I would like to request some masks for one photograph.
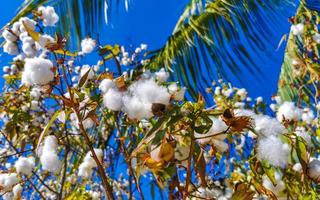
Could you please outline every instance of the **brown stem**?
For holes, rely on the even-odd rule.
[[[78,123],[80,131],[80,132],[85,139],[85,141],[91,152],[92,156],[96,163],[98,168],[98,172],[102,181],[103,186],[107,194],[108,199],[110,200],[114,200],[113,191],[113,190],[108,181],[108,179],[105,173],[104,169],[95,152],[93,146],[89,137],[83,125],[81,116],[80,115],[80,111],[79,113],[78,109],[73,109],[78,119],[79,123]]]
[[[192,135],[191,140],[190,150],[188,160],[187,170],[187,174],[185,188],[183,194],[183,200],[187,200],[186,199],[188,195],[189,184],[190,184],[192,172],[191,174],[191,164],[193,155],[194,147],[193,149],[194,143],[194,135]]]

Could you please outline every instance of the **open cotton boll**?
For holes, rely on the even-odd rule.
[[[17,44],[16,43],[7,41],[7,43],[6,41],[3,47],[3,50],[4,52],[9,54],[12,55],[17,55],[19,53]]]
[[[21,34],[20,29],[21,23],[22,22],[18,21],[14,23],[13,22],[12,28],[13,29],[11,29],[13,33],[17,36],[19,36]]]
[[[35,165],[34,159],[33,158],[19,157],[20,158],[16,161],[15,166],[17,172],[28,176],[31,174],[33,169]]]
[[[257,155],[258,159],[267,161],[268,162],[272,165],[278,167],[285,167],[287,163],[288,160],[289,150],[288,146],[281,141],[278,137],[272,135],[265,138],[262,138],[258,140],[257,151]]]
[[[185,93],[186,89],[185,87],[181,87],[178,91],[174,93],[173,98],[175,101],[180,101],[184,100]]]
[[[4,190],[8,190],[13,186],[19,182],[19,180],[16,173],[12,173],[8,174],[0,174],[0,185],[4,187]]]
[[[81,51],[86,54],[87,54],[91,53],[94,49],[96,45],[96,41],[90,38],[86,38],[82,40],[81,43],[81,49],[82,49]]]
[[[95,161],[91,152],[88,152],[85,157],[83,162],[85,162],[90,163],[88,164],[92,167],[96,167],[97,165]],[[94,151],[100,162],[101,164],[103,161],[103,150],[101,149],[94,148]]]
[[[36,27],[37,22],[33,20],[26,17],[23,17],[19,19],[20,24],[20,28],[19,29],[21,33],[24,32],[26,32],[25,28],[25,24],[29,29],[34,30],[35,30],[35,25]]]
[[[32,88],[31,92],[30,90],[30,95],[33,99],[38,100],[40,98],[41,94],[41,92],[39,88],[34,88],[36,87]]]
[[[302,117],[301,116],[302,120],[308,124],[311,124],[313,121],[315,117],[313,111],[311,109],[307,108],[306,108],[303,110]]]
[[[277,119],[264,115],[257,115],[256,119],[255,120],[255,125],[254,130],[255,128],[256,133],[262,136],[268,137],[268,136],[272,135],[276,136],[280,134],[283,134],[285,130],[285,128]]]
[[[312,36],[313,40],[318,44],[320,44],[320,34],[318,33],[316,33],[316,34]]]
[[[6,41],[13,42],[17,41],[18,37],[10,31],[13,31],[11,30],[5,29],[2,34],[2,35]]]
[[[58,155],[53,150],[53,152],[45,150],[42,153],[41,158],[40,156],[40,161],[42,165],[43,170],[46,170],[53,173],[57,173],[59,171],[60,167],[60,161]]]
[[[291,30],[292,34],[297,36],[303,34],[304,28],[304,24],[302,23],[298,23],[300,24],[293,25],[291,26]]]
[[[79,176],[86,179],[91,178],[93,171],[93,169],[91,165],[89,164],[91,163],[85,162],[84,162],[80,164],[78,172],[78,176]]]
[[[172,95],[177,92],[179,88],[178,87],[176,83],[173,83],[169,85],[168,88],[169,93]]]
[[[18,198],[22,196],[21,195],[23,189],[21,185],[19,184],[18,184],[14,186],[12,190],[14,198],[15,199],[20,199]]]
[[[283,102],[285,103],[281,104],[277,112],[277,118],[281,123],[284,120],[299,120],[301,116],[301,110],[295,106],[293,102]]]
[[[90,70],[88,74],[88,75],[87,79],[89,80],[94,78],[94,72],[92,68],[88,65],[84,65],[81,67],[80,76],[83,77],[88,71],[89,70]]]
[[[56,137],[52,135],[50,135],[46,137],[44,141],[44,148],[52,150],[50,149],[56,149],[58,146],[58,142]]]
[[[246,98],[248,93],[247,92],[245,88],[243,88],[239,89],[236,93],[239,97],[240,95],[241,100],[247,99]]]
[[[42,34],[39,38],[39,39],[36,44],[41,48],[38,49],[46,49],[47,45],[54,42],[54,38],[49,35],[45,34],[43,36]]]
[[[125,95],[123,98],[123,106],[122,110],[126,113],[130,119],[135,119],[140,120],[145,118],[149,118],[153,116],[150,103],[146,103],[142,102],[135,96],[132,97],[128,95]]]
[[[221,119],[213,117],[209,117],[212,121],[212,125],[208,132],[204,134],[195,133],[195,138],[201,138],[196,140],[201,144],[205,144],[209,143],[213,140],[218,140],[222,141],[226,138],[226,134],[220,134],[223,132],[227,130],[228,128],[228,127]]]
[[[35,57],[37,58],[27,58],[25,59],[25,63],[24,70],[22,74],[22,82],[25,83],[32,84],[43,85],[47,84],[54,79],[54,74],[52,70],[53,65],[51,61],[47,59],[39,58]]]
[[[162,68],[159,70],[161,71],[155,72],[155,76],[158,82],[159,81],[161,83],[167,81],[169,77],[170,74],[166,71],[164,70],[166,69]]]
[[[116,86],[114,82],[112,81],[114,80],[108,79],[103,79],[100,84],[99,87],[99,91],[100,89],[103,94],[104,94],[110,89],[115,87]]]
[[[139,80],[132,84],[129,88],[129,92],[138,98],[143,102],[152,104],[153,103],[158,103],[166,105],[168,105],[170,101],[170,95],[165,87],[159,85],[152,79],[148,79],[150,80]]]
[[[45,6],[41,6],[38,8],[38,12],[42,13],[41,14],[41,18],[43,21],[43,25],[46,26],[53,26],[59,21],[59,17],[56,13],[53,7],[49,6],[43,7]]]
[[[120,111],[122,107],[123,103],[122,96],[123,98],[123,93],[119,91],[119,90],[115,88],[111,88],[104,94],[103,99],[104,106],[111,110],[116,111]]]
[[[320,160],[317,159],[313,159],[308,165],[308,176],[313,180],[318,183],[320,182]]]

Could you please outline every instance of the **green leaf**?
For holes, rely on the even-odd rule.
[[[270,181],[271,181],[274,186],[278,185],[277,184],[277,181],[275,177],[275,172],[271,165],[268,163],[264,161],[262,161],[261,164],[264,171],[268,177]]]
[[[57,110],[51,118],[50,120],[43,130],[39,137],[37,145],[37,149],[38,149],[43,139],[47,134],[51,126],[56,119],[59,115],[62,110]]]
[[[302,137],[298,136],[296,138],[296,150],[298,158],[305,174],[307,171],[309,160],[309,156],[307,148],[305,142]]]
[[[90,67],[85,74],[80,78],[78,86],[80,88],[85,84],[88,78],[88,76],[91,70],[92,70]]]

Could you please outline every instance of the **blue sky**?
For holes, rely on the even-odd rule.
[[[128,46],[130,45],[137,46],[141,43],[145,43],[149,45],[149,50],[154,50],[162,47],[172,31],[188,0],[130,0],[129,11],[125,11],[124,5],[120,6],[117,11],[114,11],[108,25],[104,25],[103,31],[99,33],[102,43],[116,43]],[[287,19],[294,14],[295,10],[294,6],[288,6],[278,11],[283,14],[278,18],[279,23],[274,28],[275,35],[273,36],[273,42],[264,52],[258,52],[260,58],[257,57],[258,64],[262,72],[263,77],[248,73],[246,66],[242,66],[243,70],[241,76],[245,78],[241,83],[232,76],[229,78],[234,85],[246,87],[252,97],[262,96],[267,99],[276,92],[277,81],[283,57],[285,44],[276,52],[276,48],[283,34],[289,32],[290,26]],[[22,0],[14,0],[12,1],[5,1],[5,5],[0,7],[1,17],[0,25],[3,26],[13,17]],[[0,59],[0,63],[3,67],[10,60],[9,56],[3,54]],[[0,81],[0,86],[3,86],[3,81]]]

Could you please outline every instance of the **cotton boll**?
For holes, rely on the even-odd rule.
[[[238,90],[236,94],[240,96],[241,100],[247,99],[246,98],[248,93],[247,92],[245,88],[242,88]]]
[[[45,7],[41,6],[38,8],[38,12],[42,13],[41,14],[41,18],[43,21],[43,25],[46,26],[53,26],[59,21],[59,17],[56,13],[53,7],[49,6]]]
[[[88,129],[92,128],[95,124],[93,120],[90,118],[86,118],[86,119],[82,121],[82,122],[84,129]]]
[[[2,185],[3,185],[5,189],[8,189],[12,187],[19,182],[19,180],[16,173],[11,173],[9,174],[5,174],[4,181]]]
[[[37,58],[26,58],[25,61],[25,66],[24,70],[22,74],[22,81],[23,83],[32,84],[43,85],[47,84],[54,79],[54,74],[52,70],[53,65],[51,61],[47,59],[39,58],[35,57]]]
[[[261,97],[260,97],[256,98],[257,105],[258,104],[259,104],[263,102],[263,98]]]
[[[147,50],[147,46],[148,48],[147,44],[141,44],[140,46],[141,50]]]
[[[277,114],[277,118],[281,123],[284,119],[287,120],[299,120],[301,116],[301,110],[295,106],[293,102],[284,102],[279,108]]]
[[[294,163],[293,170],[297,172],[302,172],[302,167],[300,163],[296,163],[295,165]]]
[[[110,88],[114,88],[116,86],[114,82],[112,81],[114,80],[108,79],[103,79],[100,84],[99,87],[99,88],[104,95]]]
[[[86,162],[84,162],[80,164],[78,172],[78,176],[79,176],[86,179],[91,178],[93,171],[93,170],[92,166],[88,163]]]
[[[276,110],[276,104],[270,104],[270,106],[269,106],[272,111],[275,112]]]
[[[86,38],[81,41],[81,46],[82,52],[86,54],[91,53],[94,49],[96,45],[96,41],[90,38]]]
[[[41,35],[39,39],[39,41],[37,41],[37,45],[41,46],[40,47],[40,48],[45,49],[47,48],[47,45],[54,42],[54,38],[53,38],[49,35],[44,34],[46,35]]]
[[[300,24],[293,25],[291,26],[291,30],[292,34],[297,36],[303,34],[304,28],[304,24],[302,23],[298,23]]]
[[[117,111],[121,110],[123,103],[122,99],[123,95],[118,89],[112,88],[111,88],[104,94],[103,99],[104,106],[111,110],[116,111]]]
[[[167,78],[168,80],[170,74],[167,72],[166,72],[164,68],[161,68],[160,71],[156,72],[155,71],[155,76],[158,82],[159,81],[161,83],[167,81]]]
[[[219,86],[215,88],[214,93],[216,95],[220,95],[221,93],[221,86],[220,88]]]
[[[5,29],[2,34],[2,35],[6,41],[13,42],[17,41],[17,39],[18,39],[16,35],[12,33],[12,30]]]
[[[214,137],[215,140],[219,140],[223,141],[226,137],[226,134],[220,134],[228,129],[228,127],[221,119],[213,117],[209,117],[212,121],[212,125],[208,132],[204,134],[195,133],[195,137],[198,138],[202,138],[196,140],[201,144],[206,144],[210,142]],[[211,136],[212,134],[212,137],[208,137]]]
[[[175,149],[175,152],[174,156],[176,160],[177,159],[179,161],[186,161],[189,156],[190,150],[190,146],[186,145],[184,145],[179,142],[178,144],[177,142],[177,145]]]
[[[20,32],[23,33],[21,32],[26,32],[24,24],[25,25],[30,29],[33,30],[35,30],[36,23],[37,22],[33,20],[26,17],[23,17],[19,19],[20,25]]]
[[[10,192],[7,192],[1,196],[3,199],[4,200],[13,200],[14,198],[14,194],[13,193],[9,191]]]
[[[233,92],[233,89],[231,88],[227,88],[229,89],[224,89],[222,90],[222,94],[226,97],[230,97]]]
[[[91,152],[88,152],[85,157],[83,162],[87,162],[91,167],[96,167],[97,165],[95,161]],[[101,164],[103,161],[103,151],[104,150],[95,148],[94,151],[100,162]]]
[[[87,79],[90,80],[94,78],[94,72],[90,66],[88,65],[84,65],[81,67],[80,76],[83,77],[88,71],[89,70],[90,70],[88,74],[88,75]]]
[[[316,34],[312,36],[313,40],[318,44],[320,44],[320,34],[318,33],[316,33]]]
[[[22,48],[23,53],[28,57],[31,58],[31,57],[35,57],[36,53],[37,53],[35,47],[34,49],[34,44],[32,43],[25,43],[27,42],[23,43]]]
[[[285,127],[277,120],[268,116],[262,115],[258,115],[255,120],[255,129],[256,133],[262,136],[268,137],[268,136],[272,135],[276,136],[280,134],[283,134],[285,130]]]
[[[168,105],[170,101],[170,95],[165,87],[159,85],[152,79],[148,79],[150,80],[140,80],[132,84],[129,88],[129,92],[134,95],[138,98],[143,102],[152,104],[153,103],[157,103],[161,104]]]
[[[41,164],[43,169],[53,173],[57,173],[60,169],[60,161],[58,155],[54,152],[47,151],[43,151],[41,156],[40,159]]]
[[[52,135],[50,135],[46,137],[44,141],[44,148],[51,149],[49,150],[56,149],[58,146],[58,142],[56,137]]]
[[[313,121],[315,117],[312,110],[308,108],[306,108],[304,110],[303,109],[302,120],[308,124],[311,124]]]
[[[20,196],[21,198],[21,194],[23,189],[21,185],[19,184],[18,184],[14,186],[12,190],[12,191],[14,198],[15,199],[19,199]]]
[[[170,84],[168,87],[168,90],[171,95],[172,95],[178,91],[178,87],[176,83],[172,83],[174,84]]]
[[[17,55],[19,53],[17,44],[16,43],[7,41],[4,45],[3,47],[3,51],[6,53],[10,54],[11,55]]]
[[[309,177],[313,180],[318,183],[320,182],[320,160],[316,159],[314,159],[308,164],[308,168],[307,172]]]
[[[33,88],[30,92],[31,97],[36,100],[38,100],[40,98],[41,94],[40,89],[38,88]]]
[[[268,162],[272,165],[278,167],[285,167],[287,163],[288,158],[289,150],[288,146],[283,143],[282,142],[278,137],[271,135],[271,136],[264,138],[259,139],[258,142],[257,151],[257,155],[258,159],[262,160],[266,160]]]
[[[17,172],[28,176],[31,174],[34,167],[35,166],[34,159],[30,158],[22,157],[18,157],[20,158],[16,161],[15,166]]]
[[[132,97],[127,95],[123,97],[123,106],[122,110],[126,113],[130,119],[135,119],[140,120],[145,118],[149,118],[153,116],[150,103],[146,103],[142,102],[135,96]]]
[[[18,22],[13,23],[12,28],[13,29],[11,29],[16,36],[19,36],[20,34],[20,30],[21,22],[18,21]]]
[[[183,87],[181,88],[176,92],[174,93],[173,98],[174,100],[178,101],[182,101],[184,98],[185,93],[186,89],[187,88]]]

